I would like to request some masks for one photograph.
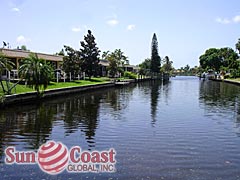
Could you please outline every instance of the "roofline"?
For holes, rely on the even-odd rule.
[[[0,52],[4,53],[4,51],[18,52],[21,53],[29,53],[30,54],[31,53],[39,55],[47,56],[56,57],[62,57],[62,58],[65,56],[57,55],[50,54],[35,52],[31,51],[27,51],[23,50],[14,49],[0,48]],[[13,57],[17,58],[20,56],[10,56]],[[46,60],[48,60],[47,58]]]

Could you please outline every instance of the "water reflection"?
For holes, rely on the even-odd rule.
[[[151,82],[151,108],[152,124],[154,125],[156,122],[156,115],[158,106],[158,102],[160,91],[161,85],[162,87],[162,82],[160,81],[155,81]]]
[[[102,105],[104,110],[110,108],[110,112],[115,111],[118,116],[121,116],[121,111],[125,109],[128,105],[136,85],[133,85],[126,88],[115,88],[111,90],[106,89],[97,92],[85,93],[81,95],[66,96],[65,98],[59,98],[45,101],[39,104],[32,105],[16,106],[4,109],[0,111],[0,157],[2,157],[4,148],[10,145],[19,146],[18,149],[30,149],[37,150],[40,145],[52,138],[51,136],[53,127],[58,127],[59,123],[62,124],[64,132],[64,136],[67,137],[76,132],[78,136],[83,137],[88,145],[88,149],[91,149],[95,147],[95,135],[99,122],[99,110]],[[79,131],[83,133],[78,133]]]
[[[57,141],[61,141],[69,147],[79,145],[82,149],[101,150],[113,147],[117,150],[117,173],[95,173],[78,174],[64,172],[56,177],[67,179],[157,179],[227,179],[238,179],[240,164],[240,141],[236,134],[240,133],[239,112],[240,89],[236,86],[209,81],[202,82],[193,77],[175,77],[169,83],[157,82],[146,82],[118,88],[103,89],[93,92],[87,92],[61,97],[46,101],[36,105],[25,106],[17,106],[0,110],[0,152],[3,157],[3,151],[7,145],[15,145],[18,150],[37,149],[40,144],[50,139]],[[37,177],[41,179],[51,179],[52,177],[45,174],[37,167],[29,166],[21,166],[11,167],[2,163],[0,178],[17,179],[28,179]]]
[[[62,104],[64,115],[63,113],[62,119],[64,122],[65,134],[68,135],[75,132],[76,131],[80,128],[82,132],[86,133],[85,134],[86,140],[89,145],[90,148],[95,146],[94,143],[95,130],[96,130],[98,124],[99,108],[99,107],[101,96],[89,95],[87,96],[82,96],[75,98],[71,98],[66,101]]]
[[[29,106],[21,106],[8,109],[8,111],[3,110],[0,114],[0,156],[2,157],[4,147],[12,145],[15,146],[19,144],[23,144],[26,149],[32,149],[36,150],[42,143],[46,142],[47,139],[49,139],[49,135],[51,134],[53,117],[55,113],[53,107],[47,107],[43,104],[36,104]]]
[[[128,104],[131,99],[131,97],[133,94],[133,90],[136,86],[136,84],[131,84],[127,87],[121,87],[110,90],[112,91],[107,91],[106,94],[105,102],[115,111],[120,111],[126,108]]]
[[[240,89],[238,86],[226,83],[209,81],[200,81],[200,86],[199,93],[200,91],[199,99],[200,105],[205,111],[207,116],[215,116],[217,111],[219,115],[224,117],[227,114],[231,114],[235,122],[237,127],[240,127]],[[217,117],[214,118],[217,119]],[[223,118],[218,118],[221,119]]]
[[[156,123],[157,119],[158,108],[162,108],[160,107],[163,106],[168,105],[169,98],[169,94],[171,86],[170,81],[154,81],[150,83],[151,90],[150,94],[151,98],[151,109],[152,125],[154,125]],[[159,104],[159,101],[161,101],[161,104]]]

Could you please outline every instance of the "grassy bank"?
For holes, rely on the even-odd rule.
[[[109,82],[109,78],[92,78],[90,81],[89,79],[83,80],[77,80],[70,82],[61,82],[57,83],[55,82],[51,82],[48,87],[47,90],[51,89],[62,88],[72,87],[88,85],[99,84]],[[16,94],[24,93],[29,92],[33,92],[34,90],[24,85],[22,85],[18,84],[16,87]],[[4,95],[2,87],[0,87],[0,95]],[[12,92],[12,94],[15,94],[15,89],[13,89]],[[10,86],[14,85],[11,82]],[[6,87],[6,85],[4,82],[4,86]]]

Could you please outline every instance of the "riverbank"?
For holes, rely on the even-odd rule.
[[[22,88],[21,89],[21,93],[17,94],[7,95],[2,96],[0,99],[0,107],[3,107],[14,104],[26,104],[34,102],[43,100],[44,99],[63,96],[69,94],[81,92],[94,90],[98,89],[111,87],[118,86],[123,86],[128,85],[132,83],[136,83],[141,82],[154,80],[155,79],[147,78],[144,78],[140,79],[124,79],[115,81],[97,80],[93,80],[93,82],[90,82],[91,84],[80,82],[57,83],[52,83],[52,85],[46,90],[44,92],[43,96],[39,97],[35,91],[26,87],[26,89]]]
[[[46,90],[61,88],[63,88],[79,86],[87,85],[98,84],[106,82],[110,82],[110,79],[108,78],[91,78],[93,79],[77,80],[65,82],[50,82]],[[35,91],[33,89],[26,86],[25,84],[20,83],[18,84],[17,84],[15,88],[12,89],[12,94],[17,94],[33,92]],[[3,95],[4,95],[4,93],[1,87],[0,88],[0,96]],[[14,85],[13,81],[12,83],[11,81],[9,84],[10,87]],[[7,89],[7,84],[5,83],[3,83],[5,89]]]
[[[13,104],[24,104],[38,101],[44,99],[51,98],[59,96],[63,96],[69,94],[87,91],[89,91],[97,89],[110,87],[114,87],[116,85],[112,82],[103,82],[103,83],[88,85],[86,85],[71,87],[60,88],[50,89],[44,91],[44,95],[42,97],[38,97],[36,92],[29,92],[18,94],[9,95],[5,95],[2,100],[2,104],[0,101],[0,106],[5,106]]]

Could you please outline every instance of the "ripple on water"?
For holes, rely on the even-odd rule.
[[[77,145],[81,146],[83,150],[100,150],[115,148],[117,152],[117,173],[108,174],[70,174],[65,172],[55,178],[58,179],[155,179],[240,179],[240,141],[239,137],[240,128],[238,119],[240,112],[239,102],[240,96],[240,87],[217,82],[207,81],[200,81],[196,78],[190,77],[178,77],[172,79],[170,83],[165,84],[161,83],[148,82],[122,88],[112,88],[99,91],[73,95],[46,101],[40,104],[32,106],[11,107],[0,111],[0,146],[2,161],[4,157],[3,152],[4,148],[13,144],[18,150],[35,150],[44,142],[48,140],[61,141],[69,147]],[[41,172],[37,166],[7,166],[1,163],[0,178],[10,179],[34,177],[38,179],[51,179],[52,177]]]

